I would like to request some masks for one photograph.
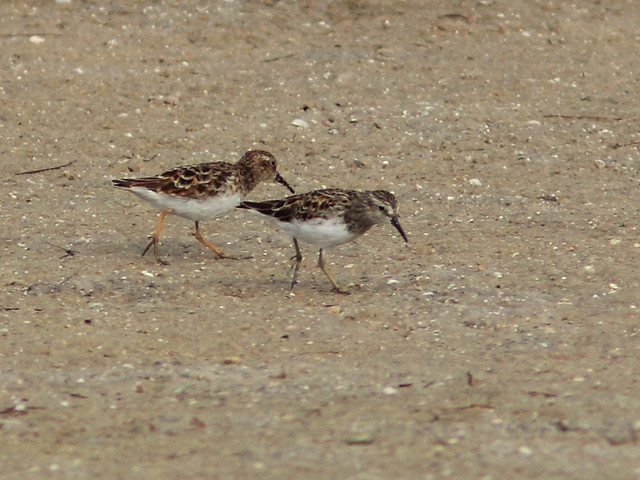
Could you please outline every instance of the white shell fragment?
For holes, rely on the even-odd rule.
[[[597,168],[606,168],[607,166],[606,162],[604,160],[600,159],[596,159],[594,162]]]

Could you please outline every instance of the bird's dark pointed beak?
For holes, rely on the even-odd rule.
[[[397,216],[393,216],[391,219],[391,223],[399,232],[404,240],[404,241],[408,243],[408,238],[402,227],[399,222],[399,220]]]
[[[278,173],[276,173],[275,178],[276,182],[277,182],[285,186],[291,193],[295,193],[294,189],[290,186],[282,176]]]

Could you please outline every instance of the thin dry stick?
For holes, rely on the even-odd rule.
[[[608,117],[602,116],[580,115],[576,115],[554,114],[543,115],[543,118],[553,118],[572,119],[595,120],[608,120],[619,121],[623,119],[622,117]]]
[[[74,163],[74,161],[71,161],[67,163],[66,164],[57,166],[39,169],[35,170],[21,172],[14,174],[17,175],[25,175],[38,173],[55,170],[67,167]]]
[[[59,33],[49,33],[43,32],[27,33],[19,32],[17,33],[4,33],[0,34],[0,37],[6,37],[4,38],[12,37],[16,37],[29,36],[27,37],[36,36],[60,36],[63,34]]]
[[[263,60],[264,63],[267,63],[276,61],[288,58],[295,56],[295,53],[290,53],[292,54],[286,54],[281,56],[268,58]]]
[[[640,141],[633,141],[632,142],[621,144],[619,142],[609,146],[613,149],[616,149],[624,147],[632,146],[640,144]]]

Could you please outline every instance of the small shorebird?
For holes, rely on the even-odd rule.
[[[337,189],[324,189],[288,197],[284,199],[259,202],[244,201],[238,208],[250,209],[271,218],[283,230],[292,236],[296,253],[293,258],[291,285],[292,289],[297,281],[298,268],[303,258],[297,240],[303,240],[320,247],[318,265],[330,281],[335,291],[339,293],[350,293],[338,284],[326,268],[323,258],[323,249],[352,241],[364,234],[374,225],[384,223],[388,220],[398,231],[404,240],[408,242],[407,236],[399,223],[396,198],[392,193],[383,190],[367,191],[360,191]]]
[[[277,171],[277,163],[275,158],[270,152],[259,150],[247,151],[235,164],[224,162],[212,162],[175,168],[156,176],[134,179],[114,179],[113,184],[117,187],[124,188],[150,203],[156,208],[161,210],[158,223],[150,242],[144,250],[143,257],[152,245],[157,262],[167,264],[159,257],[158,245],[166,216],[172,214],[195,221],[195,236],[198,241],[211,250],[220,258],[232,258],[204,238],[200,230],[200,222],[222,216],[232,211],[261,181],[273,180],[283,185],[294,194],[294,191]]]

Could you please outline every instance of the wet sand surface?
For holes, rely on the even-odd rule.
[[[640,475],[640,434],[638,228],[638,7],[632,2],[375,1],[222,1],[100,2],[0,2],[1,61],[0,160],[2,167],[0,334],[0,456],[1,478],[349,478],[354,479],[413,478],[633,478]],[[317,249],[307,243],[296,289],[287,288],[292,240],[261,218],[241,210],[201,226],[207,239],[246,260],[219,260],[192,237],[193,222],[168,216],[160,249],[169,266],[140,255],[157,220],[157,212],[136,197],[112,187],[110,179],[153,175],[175,166],[215,160],[235,161],[244,151],[257,148],[274,153],[283,176],[299,192],[325,187],[392,190],[397,196],[408,246],[390,225],[376,227],[357,241],[326,252],[329,268],[353,295],[336,295],[316,265]],[[253,200],[284,197],[283,187],[265,182],[248,196]]]

